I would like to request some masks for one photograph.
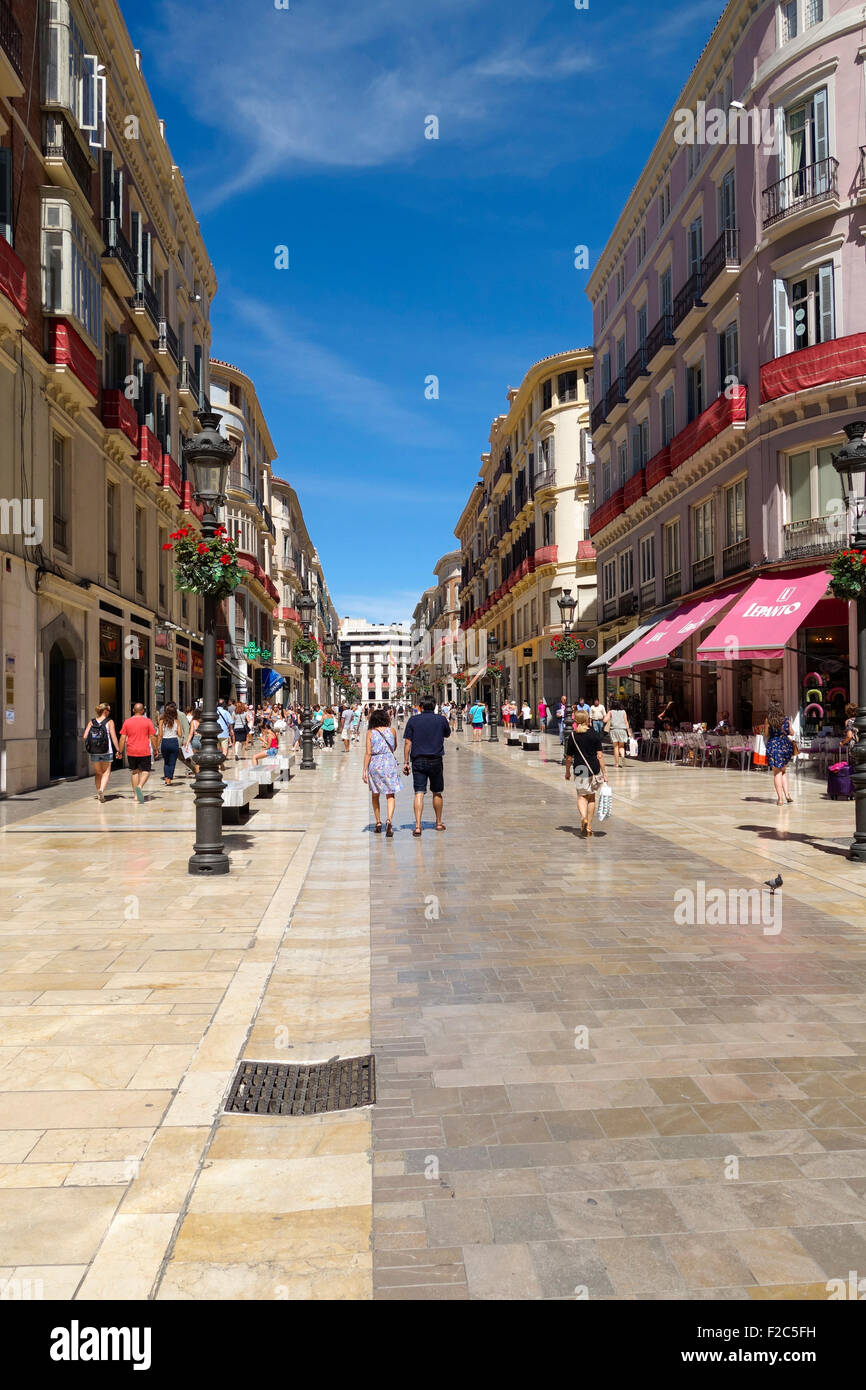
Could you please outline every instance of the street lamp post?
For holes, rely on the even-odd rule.
[[[857,650],[858,708],[854,723],[857,740],[853,747],[853,767],[852,776],[855,804],[855,833],[848,852],[849,860],[866,864],[866,587],[862,587],[857,599]],[[853,547],[866,553],[866,430],[866,421],[860,420],[845,426],[847,441],[831,461],[840,476],[847,515],[854,511]]]
[[[217,876],[230,873],[230,862],[225,850],[222,833],[222,796],[224,785],[221,774],[222,756],[219,745],[219,725],[217,719],[217,676],[216,631],[218,598],[211,592],[203,594],[203,705],[199,730],[201,748],[198,754],[198,771],[194,783],[196,834],[193,853],[188,862],[188,873],[199,876]],[[218,523],[216,509],[224,501],[228,468],[237,446],[219,434],[220,413],[202,410],[195,414],[201,430],[183,445],[183,458],[192,475],[194,496],[203,506],[202,531],[205,542],[214,537]]]
[[[560,610],[563,635],[566,639],[570,636],[576,602],[572,596],[570,589],[564,589],[562,596],[558,601],[558,606]],[[565,660],[565,724],[563,728],[563,752],[560,765],[565,765],[566,761],[565,751],[566,741],[565,729],[568,724],[570,712],[570,676],[571,660]]]
[[[488,741],[493,742],[498,741],[497,723],[498,719],[497,703],[498,685],[498,678],[494,675],[491,681],[490,731]],[[495,659],[498,646],[498,640],[492,631],[487,638],[487,649],[488,657]]]
[[[300,765],[300,770],[316,770],[316,765],[313,754],[312,715],[310,700],[310,661],[305,661],[304,666],[304,687],[301,740],[302,758]],[[315,609],[315,602],[309,590],[305,589],[298,600],[298,610],[304,637],[310,638]]]

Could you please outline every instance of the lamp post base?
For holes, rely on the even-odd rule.
[[[204,851],[200,853],[194,853],[188,861],[188,871],[190,875],[199,876],[218,876],[230,873],[230,861],[224,852]]]

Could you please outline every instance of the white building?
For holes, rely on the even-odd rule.
[[[403,696],[411,663],[411,625],[407,622],[373,624],[364,620],[345,617],[340,622],[339,637],[343,664],[349,668],[361,692],[363,702],[389,703]]]

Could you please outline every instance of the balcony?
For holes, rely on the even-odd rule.
[[[90,407],[96,403],[100,393],[100,363],[72,326],[62,319],[52,319],[47,322],[47,338],[46,359],[55,369],[56,378],[63,379],[73,397],[82,405]]]
[[[158,298],[155,291],[143,273],[139,272],[137,276],[136,290],[132,303],[133,308],[135,312],[146,312],[158,332],[162,321]]]
[[[22,96],[24,92],[22,34],[14,20],[7,0],[0,0],[0,97],[15,98]]]
[[[242,494],[247,497],[252,498],[255,493],[255,485],[253,479],[247,474],[236,468],[231,467],[229,471],[229,486],[230,490]]]
[[[671,470],[675,469],[697,452],[706,444],[729,427],[744,426],[746,418],[746,386],[730,387],[731,395],[723,393],[672,439],[670,446]]]
[[[649,460],[645,467],[645,485],[647,492],[668,476],[672,470],[670,455],[670,446],[666,445]]]
[[[866,192],[866,146],[859,146],[859,153],[860,157],[859,162],[857,181],[857,189],[861,194]]]
[[[260,509],[262,519],[266,528],[269,532],[274,540],[276,539],[276,529],[269,510],[266,506],[262,505]]]
[[[604,423],[606,418],[604,398],[595,405],[590,416],[590,432],[594,434]]]
[[[711,555],[692,563],[692,589],[699,589],[713,582],[715,575],[715,556]]]
[[[673,347],[676,342],[673,329],[673,314],[671,310],[665,310],[648,335],[646,342],[646,359],[648,364],[665,348]]]
[[[545,565],[555,565],[557,562],[558,549],[556,545],[548,545],[535,550],[534,555],[534,562],[535,570]]]
[[[301,623],[299,611],[290,607],[279,607],[275,613],[275,618],[281,622],[296,624],[299,628]]]
[[[162,487],[172,490],[180,500],[183,494],[183,486],[181,468],[168,452],[163,452]]]
[[[681,572],[677,571],[664,576],[664,596],[665,602],[669,602],[680,597],[682,592]]]
[[[721,297],[728,277],[722,275],[723,271],[738,272],[740,266],[739,243],[739,232],[737,228],[729,228],[724,230],[717,240],[702,259],[701,268],[701,292],[704,302],[708,304]]]
[[[648,376],[647,363],[647,349],[645,341],[627,362],[625,370],[625,387],[626,393],[631,388],[640,376]]]
[[[180,370],[178,384],[178,391],[181,398],[181,404],[186,405],[192,404],[198,409],[200,404],[201,394],[200,380],[196,375],[193,366],[187,358],[183,357],[180,362]]]
[[[765,230],[783,219],[813,207],[834,201],[838,204],[838,162],[835,158],[829,157],[797,170],[769,186],[763,193],[763,223]]]
[[[617,617],[633,616],[638,610],[638,599],[634,592],[629,592],[619,596],[617,604]]]
[[[613,495],[594,510],[590,516],[589,523],[590,537],[594,535],[605,527],[625,510],[624,495],[624,489],[620,488]]]
[[[640,611],[646,611],[655,607],[656,601],[656,585],[654,579],[642,584],[639,591],[640,607]]]
[[[25,266],[8,242],[0,235],[0,292],[16,312],[14,317],[10,314],[10,327],[20,327],[17,316],[27,317],[27,276]],[[4,315],[4,308],[0,306],[0,316]]]
[[[693,308],[702,308],[706,307],[701,297],[702,279],[701,268],[696,268],[679,291],[674,299],[672,319],[674,329],[678,328],[688,316]]]
[[[838,550],[847,545],[849,532],[845,515],[841,512],[787,524],[783,529],[784,558],[805,558],[815,556],[835,554]]]
[[[104,218],[102,224],[102,232],[106,247],[103,257],[103,264],[107,278],[112,286],[119,294],[126,295],[137,287],[138,273],[137,257],[122,230],[120,220],[116,218]]]
[[[618,603],[616,598],[604,600],[602,608],[602,615],[603,621],[608,621],[617,617],[618,611]]]
[[[204,514],[204,506],[194,498],[192,488],[191,482],[184,480],[182,484],[182,491],[181,500],[183,510],[189,512],[200,521]]]
[[[504,489],[500,485],[507,481],[510,477],[512,472],[512,464],[510,459],[506,458],[500,462],[494,474],[491,492],[491,496],[495,496]]]
[[[135,407],[121,389],[103,389],[101,410],[102,422],[107,430],[116,431],[124,435],[137,449],[139,424]]]
[[[177,334],[170,324],[165,320],[160,320],[158,326],[158,340],[156,345],[158,354],[162,357],[169,356],[174,363],[175,367],[179,367],[179,346]]]
[[[866,376],[866,333],[860,333],[800,349],[761,365],[761,402],[765,403],[815,387]]]
[[[749,539],[745,538],[723,549],[722,556],[722,571],[724,577],[735,574],[749,567],[750,559],[750,546]]]
[[[646,494],[647,486],[645,469],[641,469],[625,482],[623,489],[623,499],[625,508],[627,508]]]
[[[555,468],[542,468],[534,473],[534,491],[537,493],[546,488],[555,488],[556,484],[556,477]]]
[[[142,465],[149,465],[162,483],[163,471],[163,450],[158,438],[148,426],[140,423],[138,442],[139,447],[138,460]]]
[[[59,112],[48,112],[43,117],[43,134],[42,149],[47,168],[54,181],[65,187],[79,187],[89,202],[91,198],[92,180],[95,164],[79,142],[67,118]]]
[[[605,416],[609,418],[619,404],[624,404],[626,400],[625,383],[625,373],[623,369],[608,389],[605,398]]]

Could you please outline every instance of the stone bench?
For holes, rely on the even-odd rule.
[[[248,818],[250,813],[249,804],[258,793],[258,786],[257,782],[247,777],[240,777],[225,783],[222,795],[222,813],[223,821],[227,823],[237,823]]]
[[[281,771],[277,764],[278,759],[268,759],[268,763],[260,763],[245,769],[241,776],[242,780],[250,781],[257,790],[257,795],[261,797],[272,797],[274,793],[274,785],[281,775]]]
[[[287,753],[279,753],[274,761],[276,762],[282,780],[286,781],[290,781],[293,774],[293,768],[297,767],[298,759],[298,754],[294,751]]]
[[[536,734],[527,734],[523,740],[523,751],[528,752],[540,752],[540,737]]]
[[[516,733],[509,732],[506,739],[507,746],[512,747],[521,746],[523,742],[522,738]]]

